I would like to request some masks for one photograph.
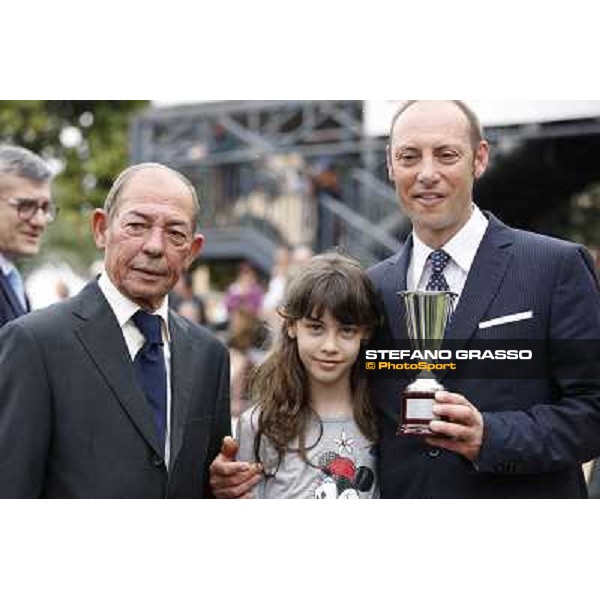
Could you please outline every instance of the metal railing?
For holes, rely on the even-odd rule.
[[[320,251],[335,247],[353,256],[367,267],[399,251],[401,247],[399,240],[389,234],[374,223],[349,208],[342,202],[326,195],[321,195],[319,199],[318,224],[318,247]]]
[[[272,248],[282,244],[290,246],[306,245],[318,251],[338,246],[368,266],[398,251],[407,221],[397,202],[393,191],[375,178],[369,179],[367,174],[357,169],[352,172],[352,181],[367,187],[372,194],[365,200],[365,188],[343,186],[343,201],[323,193],[315,198],[308,190],[292,192],[278,182],[278,174],[266,168],[243,164],[196,169],[185,172],[198,187],[201,200],[201,228],[224,231],[233,228],[243,228],[267,239]]]

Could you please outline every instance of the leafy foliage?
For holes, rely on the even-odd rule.
[[[59,257],[78,269],[86,269],[97,255],[90,233],[89,212],[102,204],[115,176],[128,165],[128,145],[129,125],[132,115],[144,108],[149,102],[136,100],[32,100],[28,101],[0,101],[0,141],[24,146],[39,154],[49,161],[59,171],[53,186],[53,195],[61,210],[59,217],[49,228],[43,255]]]

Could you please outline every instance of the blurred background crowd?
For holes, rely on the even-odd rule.
[[[213,329],[230,348],[232,371],[232,415],[237,416],[247,406],[246,383],[250,371],[268,349],[279,324],[277,310],[289,273],[314,253],[335,246],[358,258],[366,267],[398,251],[410,228],[386,175],[387,126],[397,102],[343,101],[233,101],[173,104],[144,101],[0,101],[0,142],[22,145],[45,157],[57,174],[52,193],[61,213],[49,228],[41,254],[19,265],[34,309],[76,294],[88,279],[97,275],[100,263],[89,229],[89,212],[102,204],[115,175],[131,163],[156,161],[182,171],[197,186],[202,206],[200,229],[207,239],[203,253],[172,293],[171,305],[187,318]],[[600,264],[600,101],[506,101],[471,103],[481,117],[492,146],[492,164],[487,176],[476,185],[476,201],[482,209],[491,211],[508,224],[584,243]]]

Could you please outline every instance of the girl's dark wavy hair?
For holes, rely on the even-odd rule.
[[[283,303],[278,312],[283,320],[278,336],[271,351],[265,361],[254,371],[250,381],[250,394],[260,409],[254,446],[256,460],[261,461],[259,454],[263,435],[274,445],[278,455],[277,469],[286,451],[297,451],[308,464],[306,432],[311,421],[317,419],[322,431],[322,423],[310,405],[308,376],[299,356],[296,340],[288,336],[288,329],[291,324],[305,317],[321,318],[326,309],[341,323],[361,326],[372,332],[379,323],[378,301],[375,290],[360,264],[356,260],[335,252],[329,252],[312,258],[299,269],[288,283]],[[351,370],[351,387],[354,417],[358,427],[368,440],[376,440],[376,426],[366,377],[359,372],[358,360]],[[297,439],[298,447],[292,450],[291,445]],[[267,475],[270,469],[265,465]]]

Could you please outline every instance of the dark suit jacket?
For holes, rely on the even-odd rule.
[[[169,319],[171,338],[171,455],[169,471],[165,467],[163,450],[159,445],[148,403],[136,379],[133,365],[117,320],[97,284],[93,281],[76,297],[11,322],[0,331],[0,497],[117,497],[121,498],[204,497],[209,496],[208,467],[219,450],[222,438],[230,432],[229,389],[229,363],[227,349],[207,331],[171,313]]]
[[[0,270],[0,328],[8,322],[21,316],[26,312],[19,301],[4,274]]]
[[[396,435],[400,409],[400,393],[409,381],[398,379],[373,382],[374,399],[380,426],[380,476],[382,497],[445,497],[468,498],[493,497],[585,497],[586,489],[580,464],[600,454],[600,383],[599,379],[580,381],[573,369],[574,362],[544,349],[547,344],[541,344],[545,369],[541,377],[534,379],[449,379],[446,386],[450,391],[461,393],[484,414],[484,439],[477,467],[452,452],[435,450],[418,438]],[[591,257],[582,246],[507,227],[489,214],[490,223],[471,268],[461,298],[445,334],[467,350],[476,340],[563,339],[600,340],[600,293]],[[375,343],[383,346],[392,339],[401,340],[408,337],[403,312],[396,293],[406,289],[406,278],[412,245],[410,241],[398,254],[372,268],[369,273],[383,301],[385,322]],[[479,329],[479,322],[532,310],[532,319]]]

